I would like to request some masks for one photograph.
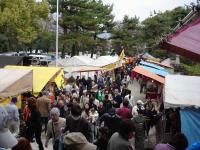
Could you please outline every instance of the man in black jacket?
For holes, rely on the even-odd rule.
[[[109,138],[111,137],[113,133],[117,132],[119,129],[119,125],[122,119],[121,120],[120,116],[117,115],[114,108],[110,108],[108,113],[106,113],[99,118],[99,120],[100,126],[103,121],[104,123],[104,127],[107,127],[109,129],[109,133],[108,134]]]
[[[71,108],[71,115],[67,116],[66,119],[66,126],[64,130],[64,132],[70,132],[68,133],[75,132],[81,132],[86,138],[89,142],[92,142],[92,133],[91,126],[90,126],[88,121],[85,119],[81,117],[81,107],[79,105],[75,104],[73,104]]]

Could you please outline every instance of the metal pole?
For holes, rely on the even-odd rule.
[[[59,7],[59,0],[57,0],[57,6],[56,19],[56,68],[57,66],[58,61],[57,63],[58,60],[58,23],[59,9],[58,11]]]

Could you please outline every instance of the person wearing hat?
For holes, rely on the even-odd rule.
[[[11,148],[15,146],[18,143],[16,138],[13,136],[8,127],[8,124],[9,118],[8,114],[6,110],[3,106],[0,105],[0,150],[6,150],[7,148]]]
[[[9,129],[13,135],[14,134],[16,136],[18,135],[19,131],[20,120],[19,119],[19,114],[18,109],[16,105],[17,101],[17,97],[13,97],[11,100],[11,101],[8,105],[7,103],[6,109],[8,113],[8,125]]]
[[[28,140],[30,141],[33,136],[34,135],[35,135],[36,141],[39,147],[39,150],[44,150],[44,148],[41,140],[41,136],[42,124],[41,115],[36,106],[37,105],[36,103],[36,99],[33,97],[31,97],[27,99],[29,110],[30,108],[30,112],[29,115],[27,119],[27,124],[26,122],[27,128],[26,135]]]
[[[64,150],[96,150],[96,146],[91,143],[89,143],[84,135],[80,132],[74,132],[70,133],[64,136]]]

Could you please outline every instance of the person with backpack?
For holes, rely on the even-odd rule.
[[[6,109],[8,113],[8,121],[9,119],[8,123],[9,121],[8,125],[9,129],[14,136],[17,136],[19,132],[19,130],[20,122],[18,109],[16,105],[17,101],[17,97],[14,97],[10,100],[12,101],[8,104],[7,103]]]

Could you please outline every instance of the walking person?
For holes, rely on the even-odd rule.
[[[3,106],[0,105],[0,150],[8,150],[6,149],[14,147],[17,143],[17,140],[13,135],[8,128],[8,122],[9,124],[8,120],[9,122],[8,118],[8,114],[6,110]]]
[[[35,134],[36,141],[39,147],[39,150],[44,150],[44,149],[41,139],[41,134],[42,126],[41,115],[36,106],[37,105],[36,103],[36,99],[32,97],[30,98],[28,98],[27,103],[28,101],[28,106],[30,110],[29,117],[28,115],[26,126],[27,124],[27,129],[26,134],[27,138],[29,141],[30,143],[30,141],[34,134]]]
[[[89,123],[85,118],[81,117],[81,113],[82,113],[81,107],[77,104],[73,104],[71,108],[71,115],[67,116],[66,119],[66,125],[64,131],[64,133],[79,132],[81,132],[86,138],[89,142],[92,142],[92,132],[91,127]]]
[[[132,150],[134,149],[130,142],[129,143],[129,139],[133,138],[135,129],[133,122],[130,120],[123,120],[120,125],[119,131],[114,133],[110,139],[109,141],[107,150]]]
[[[19,115],[18,109],[16,105],[17,101],[17,97],[13,97],[11,100],[11,101],[6,107],[6,109],[8,113],[8,125],[9,129],[14,136],[17,136],[19,132],[19,128],[20,124]]]
[[[124,100],[123,103],[123,107],[116,110],[118,111],[116,111],[117,115],[118,115],[123,119],[131,119],[133,116],[131,111],[129,107],[129,101],[128,100]]]
[[[61,133],[61,129],[65,127],[65,123],[66,123],[64,118],[58,117],[60,116],[60,112],[59,109],[54,107],[54,108],[51,109],[50,114],[51,118],[48,123],[47,128],[46,140],[45,145],[46,149],[48,147],[48,143],[50,138],[53,138],[52,142],[53,144],[53,148],[54,150],[58,150],[59,146],[59,144],[62,132]]]
[[[46,134],[48,120],[49,112],[50,112],[51,102],[50,98],[49,97],[48,98],[49,94],[47,91],[43,91],[41,94],[42,96],[37,99],[37,106],[39,113],[40,111],[42,122],[42,124],[46,125],[45,126],[44,130]]]
[[[143,150],[144,146],[145,138],[145,119],[143,115],[143,111],[141,110],[142,109],[138,110],[138,115],[133,118],[133,120],[135,127],[135,149],[138,150]]]

